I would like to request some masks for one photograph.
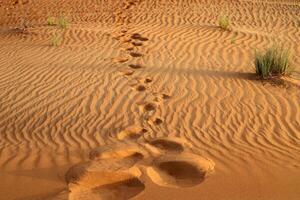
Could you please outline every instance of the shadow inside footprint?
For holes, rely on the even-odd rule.
[[[150,78],[145,78],[144,83],[151,83],[152,81],[152,79]]]
[[[130,52],[130,55],[133,57],[141,57],[143,55],[141,53],[135,52]]]
[[[141,36],[139,33],[135,33],[130,37],[133,39],[143,41],[147,41],[150,39]]]
[[[166,162],[161,162],[157,167],[164,172],[176,180],[177,184],[183,187],[188,187],[193,186],[200,183],[204,181],[205,176],[205,172],[201,171],[195,166],[187,162],[183,161],[168,161]]]
[[[143,67],[139,64],[129,64],[129,67],[133,69],[139,69]]]
[[[154,111],[156,109],[156,105],[152,103],[148,103],[144,105],[144,110],[150,112],[150,111]]]
[[[146,87],[143,85],[138,85],[136,88],[137,91],[141,92],[146,90]]]
[[[141,34],[137,33],[133,33],[135,34],[132,34],[131,38],[134,39],[138,39],[142,37]]]
[[[159,125],[163,123],[163,120],[159,118],[157,118],[152,122],[156,125]]]
[[[142,46],[144,44],[140,42],[132,42],[132,45],[137,46]]]
[[[214,163],[211,161],[195,154],[187,153],[183,153],[174,155],[167,154],[162,156],[153,161],[153,166],[147,168],[147,174],[152,181],[157,184],[161,186],[170,187],[192,187],[197,185],[203,182],[207,176],[209,174],[213,171],[214,167]]]
[[[100,195],[101,199],[106,200],[128,200],[142,192],[145,188],[145,186],[138,178],[134,178],[128,180],[115,183],[99,187],[92,189],[92,192]]]
[[[159,138],[161,139],[155,139],[149,142],[151,145],[156,147],[162,150],[168,151],[179,152],[183,152],[184,150],[183,144],[181,144],[178,142],[163,138]]]
[[[170,99],[171,96],[166,94],[162,94],[162,98],[166,100],[166,99]]]

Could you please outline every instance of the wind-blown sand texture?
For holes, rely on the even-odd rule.
[[[300,198],[300,0],[268,0],[264,1],[248,0],[90,0],[0,0],[0,199],[7,200],[110,199],[118,200],[133,199],[237,200],[248,199],[296,200]],[[279,84],[259,81],[254,74],[253,58],[255,49],[264,49],[274,42],[280,42],[290,49],[294,56],[292,77]],[[71,23],[65,31],[60,31],[63,39],[58,47],[50,46],[50,39],[58,28],[46,25],[49,16],[59,17],[62,12]],[[229,14],[231,21],[231,31],[222,31],[216,24],[221,13]],[[24,33],[12,28],[20,25],[22,15],[29,27]]]

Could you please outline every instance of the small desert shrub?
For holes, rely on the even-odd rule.
[[[67,19],[63,16],[61,16],[58,20],[58,24],[59,28],[64,29],[66,29],[68,27],[68,23]]]
[[[59,37],[61,36],[56,33],[54,33],[51,38],[51,45],[54,46],[59,46],[61,38]]]
[[[49,17],[47,20],[47,25],[52,26],[56,25],[56,21],[55,17]]]
[[[289,67],[290,67],[289,60],[289,50],[283,48],[276,45],[275,45],[270,48],[269,48],[264,52],[255,52],[255,62],[256,74],[265,79],[270,78],[274,76],[281,76],[286,74]]]
[[[229,30],[230,23],[230,19],[229,18],[227,15],[222,15],[219,17],[219,21],[218,24],[219,22],[219,27],[224,30]]]

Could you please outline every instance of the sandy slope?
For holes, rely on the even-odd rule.
[[[25,34],[7,29],[20,23],[20,1],[11,7],[12,1],[2,1],[0,5],[0,111],[0,200],[20,199],[24,200],[41,199],[177,199],[231,199],[300,199],[300,86],[299,82],[300,46],[300,1],[285,0],[263,1],[148,0],[64,0],[26,0],[22,8],[27,10],[26,18],[31,26]],[[253,50],[268,47],[273,41],[282,42],[291,49],[295,57],[293,77],[280,85],[259,82],[253,74]],[[50,38],[57,28],[45,25],[48,16],[57,16],[63,11],[71,22],[70,27],[63,34],[62,44],[58,47],[49,46]],[[232,22],[232,31],[222,31],[215,24],[221,12],[230,14]]]

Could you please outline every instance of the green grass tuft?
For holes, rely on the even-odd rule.
[[[219,22],[217,23],[219,23],[219,27],[224,30],[229,30],[230,22],[229,16],[225,15],[221,15],[219,18]]]
[[[255,62],[256,74],[260,76],[261,78],[265,79],[270,78],[276,76],[282,76],[287,74],[287,72],[290,67],[289,59],[290,55],[289,50],[283,48],[276,45],[275,45],[270,48],[269,48],[264,52],[255,52]]]
[[[64,16],[61,16],[58,20],[58,24],[59,28],[63,29],[67,29],[69,24],[67,20]]]
[[[51,45],[53,46],[57,46],[55,47],[59,46],[61,39],[60,35],[59,35],[56,33],[54,33],[51,38]]]
[[[55,26],[56,25],[56,21],[55,17],[48,17],[47,21],[47,25],[51,26]]]

